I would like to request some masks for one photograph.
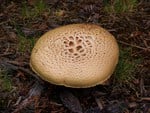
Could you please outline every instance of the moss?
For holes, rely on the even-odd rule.
[[[0,85],[1,83],[0,87],[1,91],[10,91],[12,88],[12,83],[11,79],[8,75],[7,71],[0,69]]]
[[[123,49],[121,47],[120,52],[119,62],[116,68],[116,71],[114,73],[114,80],[115,84],[121,84],[119,85],[126,84],[127,84],[135,78],[135,71],[138,64],[138,62],[142,59],[133,59],[132,55],[131,57],[132,49],[133,48],[129,48]]]
[[[110,2],[111,1],[105,0],[107,1],[104,1],[105,6],[104,10],[109,13],[119,13],[130,12],[134,11],[134,10],[137,5],[137,0],[114,0]]]
[[[38,0],[32,5],[34,6],[29,6],[27,2],[26,1],[22,2],[21,14],[24,19],[30,19],[35,18],[39,16],[46,10],[48,10],[48,12],[50,12],[47,7],[45,2],[42,0]]]
[[[28,38],[23,36],[19,36],[18,49],[19,52],[31,52],[32,48],[33,48],[36,41],[37,40],[33,37]]]

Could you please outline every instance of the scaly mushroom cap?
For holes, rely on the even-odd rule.
[[[72,25],[67,25],[62,27],[56,28],[55,29],[48,32],[41,37],[37,42],[34,47],[32,51],[30,62],[30,65],[34,72],[35,72],[43,79],[53,84],[62,85],[70,87],[82,88],[85,87],[91,87],[100,84],[102,84],[110,77],[114,70],[118,61],[119,51],[117,43],[114,37],[108,32],[104,29],[96,25],[90,24],[70,24]]]

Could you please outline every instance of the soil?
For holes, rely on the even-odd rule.
[[[150,2],[147,0],[143,0],[139,1],[136,9],[132,12],[114,13],[109,13],[104,10],[104,5],[102,0],[98,0],[94,1],[90,0],[43,0],[44,8],[40,5],[37,5],[36,0],[19,1],[15,0],[0,0],[0,70],[1,68],[0,77],[0,113],[150,113],[150,12]],[[53,85],[43,81],[39,78],[36,75],[30,68],[29,63],[31,51],[34,43],[39,37],[47,31],[63,25],[71,24],[72,23],[93,23],[102,26],[115,36],[120,46],[123,50],[130,47],[130,59],[135,60],[140,59],[135,70],[133,79],[129,82],[120,85],[119,81],[116,81],[114,77],[111,78],[108,84],[96,86],[91,88],[77,89]],[[4,80],[5,77],[9,80]]]

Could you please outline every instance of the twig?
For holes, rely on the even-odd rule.
[[[128,42],[118,41],[119,43],[133,47],[144,50],[150,50],[150,48],[146,48],[139,46],[127,43]]]
[[[7,55],[12,55],[14,53],[2,53],[4,54],[0,54],[0,57],[9,56]]]
[[[9,20],[1,22],[0,21],[0,25],[3,25],[11,21]]]
[[[141,96],[145,95],[145,91],[143,78],[141,78],[140,81],[140,94]]]
[[[141,99],[139,100],[146,101],[150,101],[150,97],[141,97]]]
[[[95,97],[95,100],[98,105],[99,109],[102,110],[104,108],[101,102],[101,100]]]
[[[15,65],[8,63],[11,62],[11,61],[2,60],[4,61],[0,61],[0,64],[5,66],[7,70],[8,68],[9,70],[9,68],[13,70],[20,70],[30,75],[31,75],[36,78],[39,82],[43,84],[43,80],[42,80],[35,74],[29,70],[19,66],[15,66]]]

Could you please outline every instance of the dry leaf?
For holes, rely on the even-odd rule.
[[[64,91],[60,93],[60,98],[64,106],[66,107],[73,112],[78,113],[83,113],[82,110],[80,103],[77,97],[74,96],[71,92],[67,91]]]

